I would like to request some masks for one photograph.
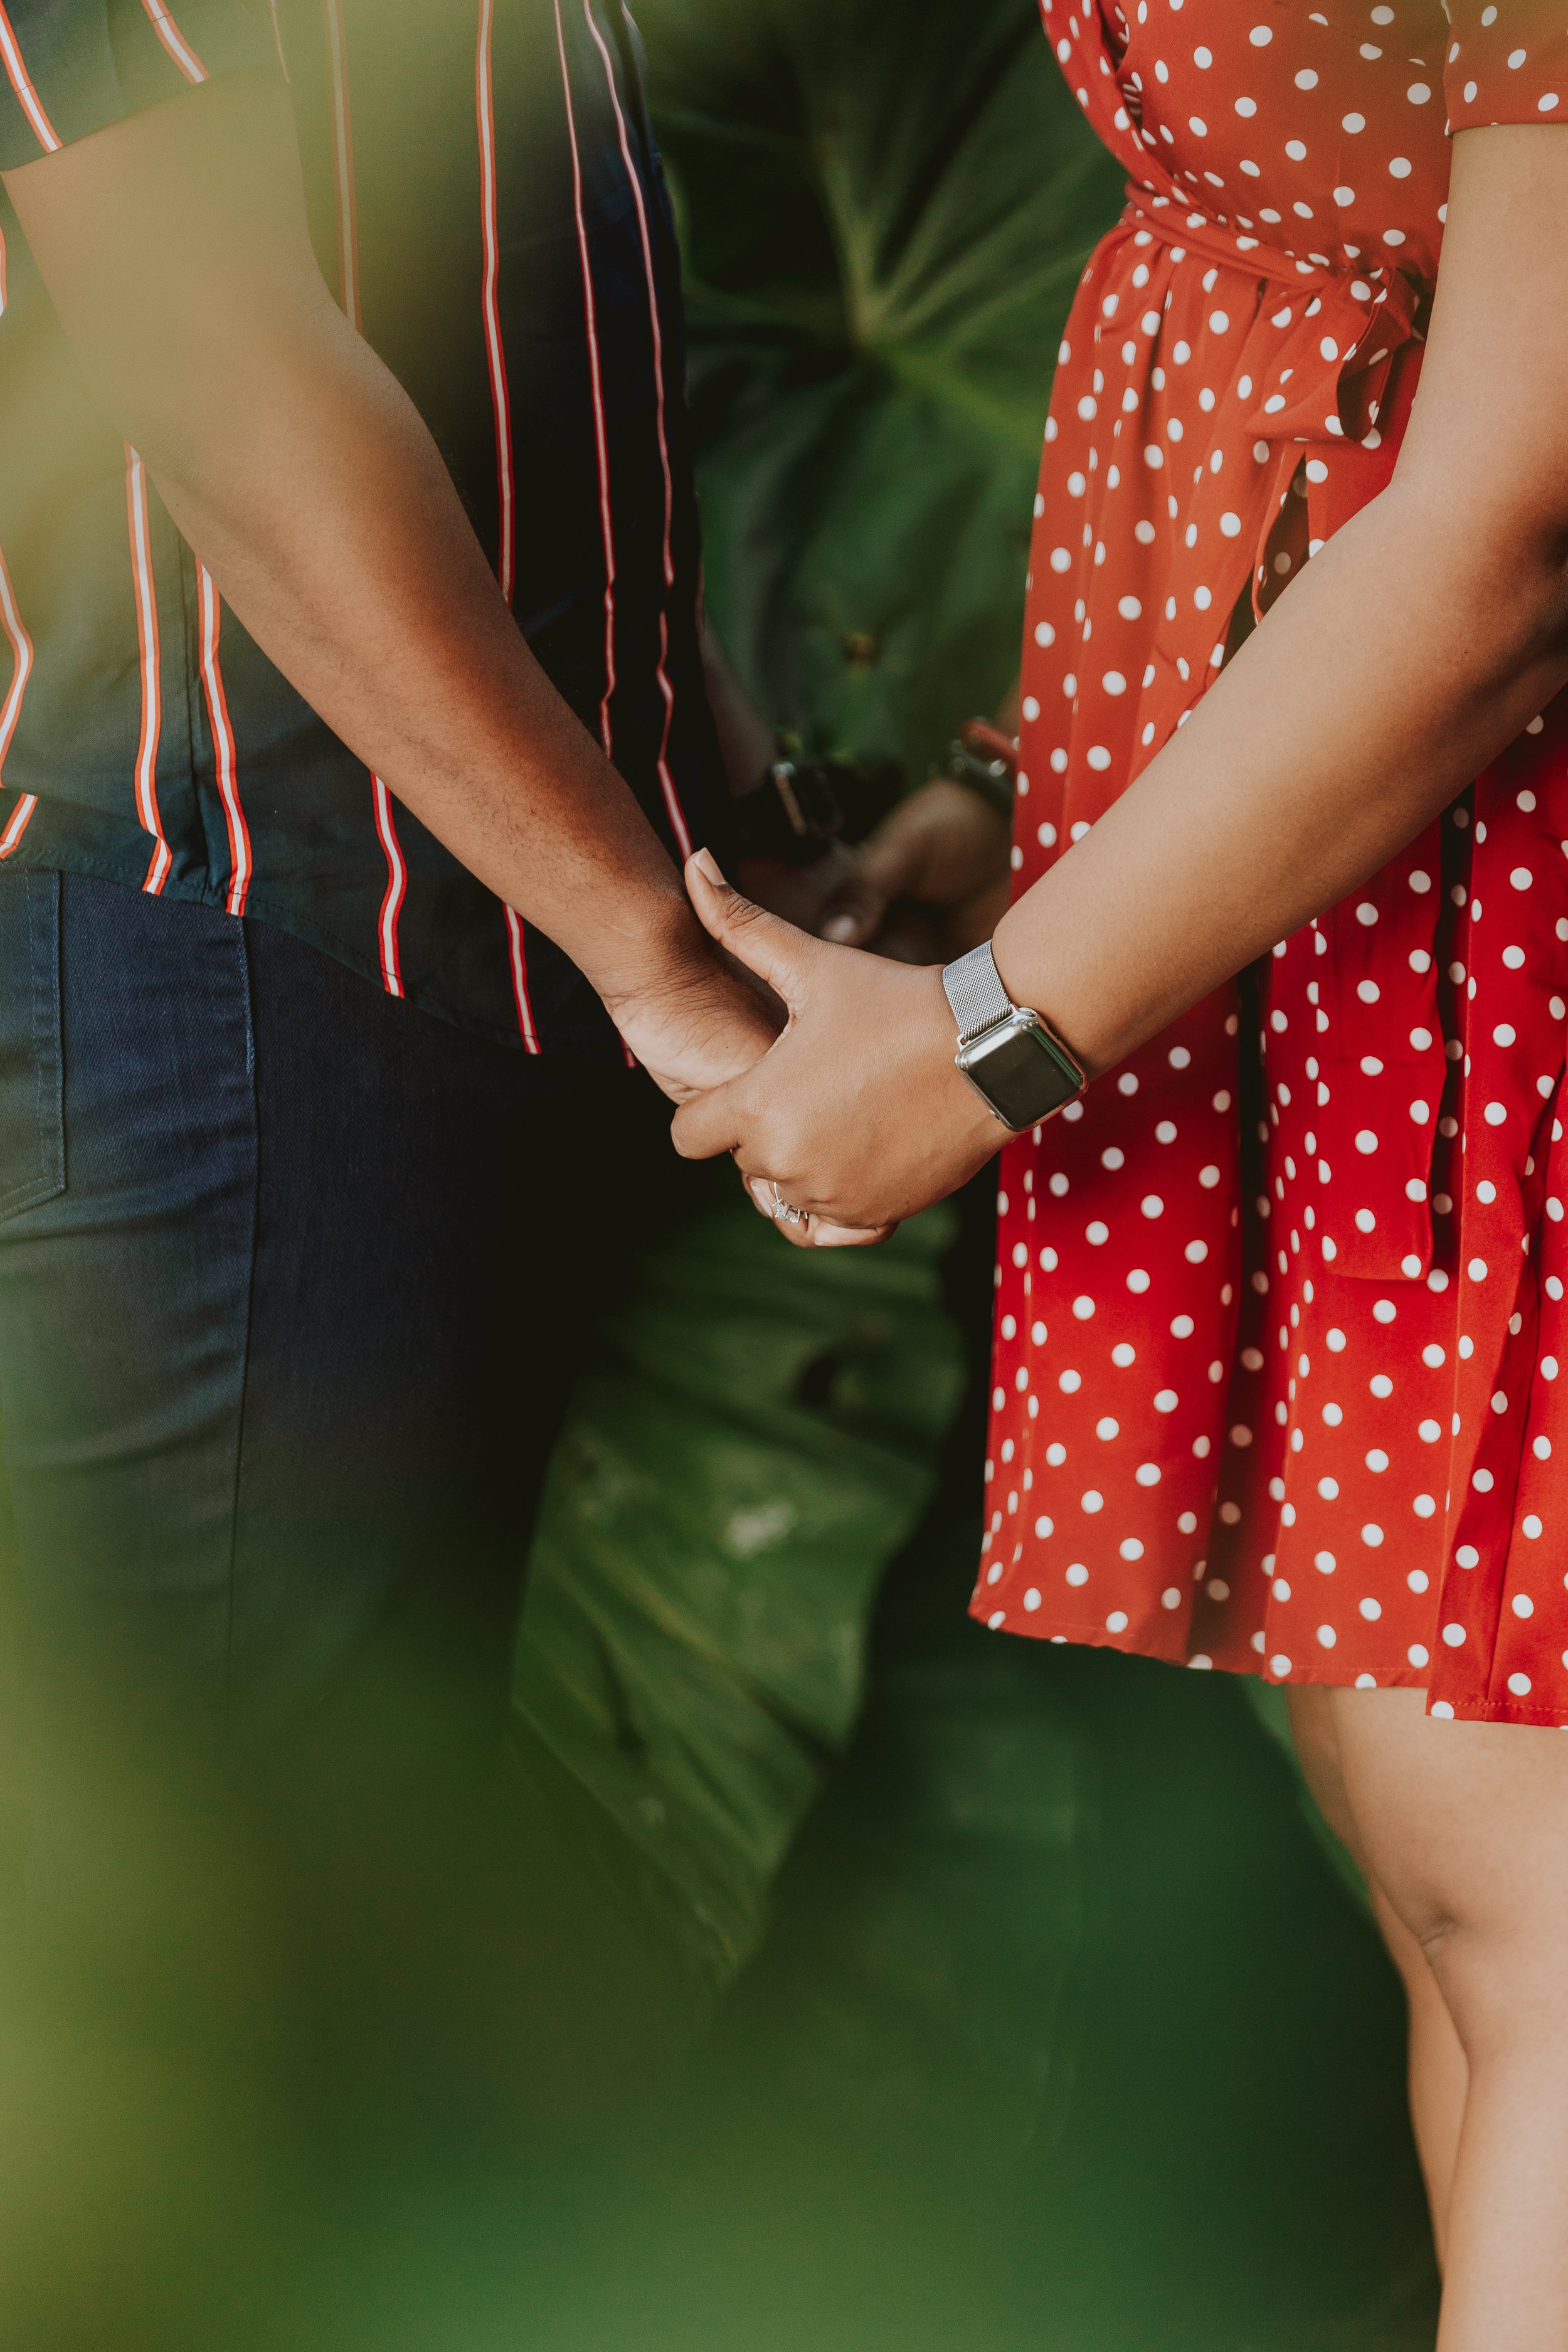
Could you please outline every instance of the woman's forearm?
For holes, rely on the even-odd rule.
[[[1092,1071],[1111,1066],[1232,973],[1375,872],[1525,727],[1568,679],[1568,593],[1552,547],[1480,513],[1471,518],[1397,481],[1319,551],[1148,770],[1001,921],[994,941],[997,963],[1014,998],[1046,1012]]]
[[[1016,999],[1047,1011],[1095,1070],[1113,1063],[1246,963],[1375,872],[1511,741],[1568,680],[1568,413],[1562,399],[1568,257],[1539,230],[1568,205],[1568,138],[1528,126],[1465,131],[1456,138],[1443,258],[1417,397],[1391,487],[1321,549],[1141,779],[1005,917],[996,934],[996,960]]]

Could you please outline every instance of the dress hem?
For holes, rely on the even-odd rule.
[[[1215,1671],[1258,1679],[1277,1689],[1309,1687],[1353,1688],[1360,1686],[1357,1675],[1347,1670],[1336,1673],[1328,1660],[1295,1666],[1288,1676],[1269,1674],[1264,1664],[1234,1655],[1198,1652],[1187,1656],[1176,1649],[1152,1646],[1129,1633],[1115,1633],[1102,1625],[1068,1625],[1054,1620],[1027,1623],[991,1624],[984,1592],[976,1594],[968,1610],[971,1618],[986,1629],[1053,1644],[1101,1648],[1191,1671]],[[1529,1727],[1568,1728],[1568,1715],[1509,1700],[1498,1701],[1481,1696],[1452,1700],[1431,1695],[1429,1668],[1405,1665],[1373,1676],[1372,1688],[1416,1688],[1428,1692],[1427,1715],[1440,1720],[1488,1721]]]

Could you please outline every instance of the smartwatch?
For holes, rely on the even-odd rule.
[[[1036,1011],[1014,1004],[997,971],[991,946],[988,942],[950,963],[942,971],[942,984],[958,1026],[957,1066],[1002,1125],[1016,1132],[1037,1124],[1079,1097],[1088,1085],[1085,1074],[1067,1046]]]

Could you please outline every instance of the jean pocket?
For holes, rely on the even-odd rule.
[[[57,872],[13,867],[0,872],[0,1221],[61,1194],[66,1186],[60,983],[60,883]]]

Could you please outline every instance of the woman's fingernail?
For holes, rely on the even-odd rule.
[[[725,878],[710,851],[704,845],[694,853],[692,862],[710,884],[721,887],[725,887]]]

